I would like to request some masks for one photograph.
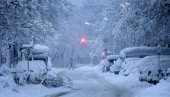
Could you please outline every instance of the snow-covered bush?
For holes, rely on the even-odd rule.
[[[114,66],[115,61],[119,58],[119,55],[107,55],[109,56],[105,56],[107,57],[101,61],[99,65],[100,65],[101,69],[103,72],[110,71],[110,68],[113,64]]]
[[[11,73],[12,69],[8,67],[8,65],[7,64],[3,64],[0,68],[0,71],[1,75],[7,75]]]
[[[14,88],[16,85],[13,79],[13,76],[11,75],[3,75],[5,76],[0,76],[0,88]]]
[[[55,68],[51,68],[47,73],[45,77],[44,75],[44,79],[42,80],[42,84],[48,87],[60,87],[61,86],[72,87],[72,82],[70,78],[68,77],[70,76],[66,76],[65,73],[65,72]]]
[[[63,86],[63,82],[64,82],[62,77],[56,75],[56,76],[49,75],[47,74],[44,79],[43,83],[42,84],[48,87],[58,87]]]
[[[34,84],[39,84],[42,80],[44,76],[43,74],[39,73],[32,73],[30,76],[30,82]]]
[[[5,87],[12,88],[16,86],[16,85],[13,79],[13,76],[11,72],[12,72],[12,69],[9,68],[7,64],[3,64],[0,69],[0,88],[7,88]]]
[[[109,66],[109,63],[107,59],[103,59],[99,64],[100,66],[100,70],[101,68],[102,72],[107,72],[109,70],[107,70]]]
[[[121,63],[123,62],[119,57],[110,68],[110,71],[116,74],[118,74],[119,73],[121,68]]]

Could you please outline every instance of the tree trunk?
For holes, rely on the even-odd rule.
[[[1,37],[0,44],[0,68],[2,65],[2,49],[1,51],[2,47],[2,39]]]
[[[7,62],[6,62],[10,69],[12,67],[11,63],[12,65],[12,53],[11,46],[12,45],[8,44],[7,55]]]

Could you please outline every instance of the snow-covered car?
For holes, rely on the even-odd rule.
[[[122,62],[121,67],[120,73],[126,76],[127,76],[131,73],[137,73],[138,75],[138,64],[136,64],[140,59],[141,61],[141,58],[137,58],[133,57],[135,58],[131,57],[133,58],[127,58]]]
[[[112,66],[113,65],[115,61],[119,58],[119,55],[108,55],[106,58],[109,62]]]
[[[29,61],[29,64],[28,66],[28,62],[27,64],[28,61],[20,61],[16,66],[16,71],[14,75],[16,76],[14,76],[14,80],[15,80],[17,84],[21,84],[21,85],[27,82],[35,83],[36,84],[40,82],[43,78],[43,77],[46,73],[47,71],[47,67],[44,61],[38,60],[34,60],[36,61]],[[29,67],[29,70],[28,68]]]
[[[115,64],[110,67],[110,72],[114,73],[115,74],[119,74],[119,73],[121,69],[121,65],[123,61],[123,60],[119,58],[113,63]]]
[[[120,51],[120,54],[119,54],[121,58],[125,59],[131,57],[138,57],[143,58],[147,56],[159,55],[157,54],[162,55],[170,55],[170,48],[162,47],[152,47],[143,46],[139,47],[132,47],[126,48]]]
[[[119,57],[119,55],[109,55],[105,58],[107,59],[102,60],[101,65],[102,63],[102,70],[103,72],[107,72],[110,71],[110,68]]]
[[[147,81],[147,82],[155,84],[159,82],[159,80],[163,78],[165,79],[168,75],[168,71],[170,67],[170,55],[158,55],[156,56],[148,56],[142,59],[137,63],[139,70],[140,74],[139,79],[141,81]]]

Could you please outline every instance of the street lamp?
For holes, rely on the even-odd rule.
[[[108,18],[106,17],[102,18],[105,20],[103,21],[108,21]]]
[[[92,25],[92,23],[85,21],[84,24],[87,25]]]

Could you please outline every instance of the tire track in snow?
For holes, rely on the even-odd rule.
[[[73,81],[73,88],[74,90],[68,93],[67,93],[60,95],[56,95],[58,94],[49,97],[132,97],[133,95],[133,93],[128,90],[124,88],[123,89],[123,85],[119,87],[114,86],[114,85],[107,81],[106,80],[95,73],[85,73],[79,72],[75,72],[73,73],[69,73],[70,77]]]

